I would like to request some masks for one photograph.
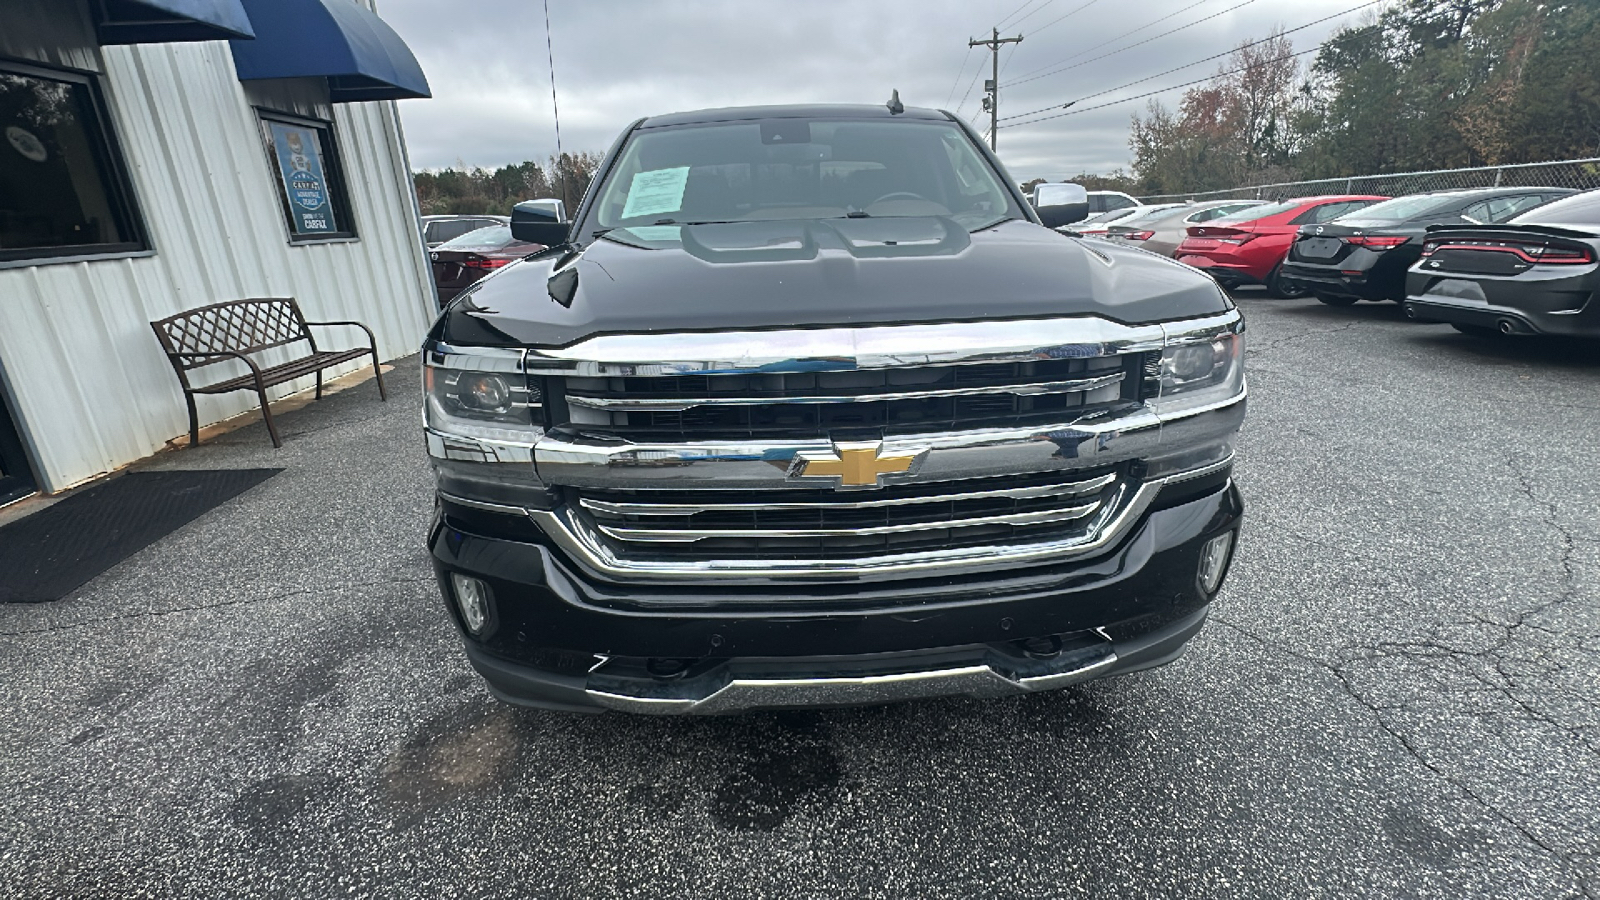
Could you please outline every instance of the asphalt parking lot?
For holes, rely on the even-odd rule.
[[[181,529],[54,605],[0,607],[0,876],[6,897],[1442,897],[1600,897],[1600,347],[1480,340],[1405,321],[1392,303],[1339,309],[1245,293],[1251,402],[1237,474],[1248,504],[1246,531],[1229,584],[1188,656],[1166,668],[1033,697],[695,720],[587,717],[510,710],[488,699],[442,613],[423,545],[432,489],[403,364],[398,401],[380,405],[367,385],[283,416],[286,446],[274,453],[259,424],[144,464],[145,468],[284,466],[282,474]]]

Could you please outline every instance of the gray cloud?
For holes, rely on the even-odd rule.
[[[704,107],[793,102],[882,102],[897,88],[908,105],[956,109],[974,76],[987,77],[988,51],[967,49],[968,37],[987,37],[990,26],[1022,5],[1020,0],[976,3],[953,0],[622,0],[551,0],[551,18],[564,150],[604,150],[626,124],[641,116]],[[555,151],[543,8],[539,0],[381,0],[380,12],[410,45],[430,78],[434,99],[400,103],[413,165],[433,169],[456,164],[491,166],[542,158]],[[1098,93],[1261,37],[1275,25],[1294,27],[1357,5],[1361,0],[1256,0],[1201,24],[1100,60],[1007,89],[1005,83],[1064,59],[1078,63],[1234,6],[1244,0],[1098,0],[1053,26],[1049,22],[1085,4],[1083,0],[1034,0],[1022,21],[1002,34],[1023,33],[1025,42],[1003,51],[1001,115],[1021,113]],[[1142,100],[1000,132],[1000,154],[1016,178],[1061,177],[1128,167],[1128,119],[1146,103]],[[1211,62],[1089,101],[1089,105],[1209,75],[1219,63]],[[1292,34],[1297,50],[1312,47],[1354,14]],[[986,129],[988,116],[978,114],[979,82],[959,112]],[[1093,52],[1084,51],[1159,19],[1149,28]],[[1179,91],[1160,97],[1173,104]]]

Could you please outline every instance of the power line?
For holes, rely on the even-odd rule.
[[[1073,60],[1102,48],[1113,44],[1125,38],[1182,14],[1210,0],[1197,0],[1188,6],[1150,22],[1095,45],[1085,50],[1029,71],[1023,74],[1019,79],[1026,79],[1056,65]]]
[[[1001,125],[1000,128],[1018,127],[1067,116],[1101,109],[1179,89],[1206,83],[1216,78],[1248,71],[1278,62],[1317,52],[1332,43],[1344,40],[1358,35],[1350,34],[1333,38],[1320,44],[1307,49],[1235,69],[1222,71],[1207,77],[1088,107],[1078,108],[1008,125]]]
[[[1008,49],[1006,57],[1001,63],[997,75],[1003,75],[1016,53],[1017,49],[1017,45],[1013,45]]]
[[[967,54],[963,60],[950,90],[947,95],[947,99],[943,105],[947,109],[954,98],[954,93],[959,87],[959,83],[965,69],[966,64],[971,58],[975,49],[970,45]]]
[[[1004,125],[999,127],[1018,127],[1070,115],[1078,114],[1117,105],[1135,100],[1142,99],[1182,88],[1207,83],[1214,78],[1246,71],[1272,63],[1314,52],[1320,48],[1316,47],[1301,51],[1238,69],[1216,73],[1215,75],[1133,96],[1088,107],[1079,108],[1008,125]]]
[[[975,71],[971,79],[960,103],[956,108],[956,114],[959,116],[981,75],[981,64]],[[969,45],[969,51],[973,48]]]
[[[1263,39],[1244,44],[1226,51],[1100,92],[1077,98],[1073,103],[1106,95],[1198,65],[1234,54],[1239,51],[1271,41],[1275,39],[1349,14],[1374,5],[1387,2],[1389,0],[1368,0],[1368,1],[1335,14],[1278,33]],[[1061,103],[1052,105],[1025,113],[1004,117],[999,121],[1008,121],[1026,117],[1062,108]]]
[[[1055,0],[1044,0],[1044,2],[1006,27],[1010,28],[1014,28],[1018,27],[1025,21],[1055,2]]]
[[[1099,0],[1088,0],[1088,1],[1070,11],[1038,28],[1034,29],[1032,33],[1036,35],[1040,32],[1078,13],[1097,2]]]
[[[1018,84],[1057,74],[1110,57],[1206,22],[1256,2],[1256,0],[1244,0],[1237,5],[1151,37],[1083,61],[1064,66],[1030,77],[1019,79],[1011,84]]]
[[[1023,4],[1015,9],[1009,14],[997,22],[994,27],[996,28],[1007,25],[1011,20],[1015,16],[1023,10],[1038,0],[1026,0]]]

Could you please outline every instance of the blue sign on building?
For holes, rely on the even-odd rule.
[[[272,140],[290,207],[292,224],[296,234],[306,235],[331,233],[339,231],[330,199],[330,194],[324,171],[319,138],[316,129],[277,122],[269,122]]]

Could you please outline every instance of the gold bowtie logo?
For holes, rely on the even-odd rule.
[[[885,477],[908,476],[914,472],[929,451],[925,449],[883,454],[881,442],[835,442],[832,452],[802,451],[796,454],[789,472],[790,478],[837,478],[841,488],[877,487],[883,485]]]

